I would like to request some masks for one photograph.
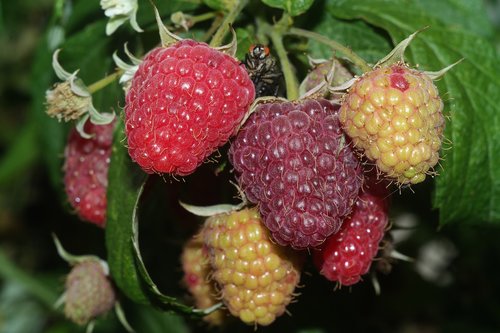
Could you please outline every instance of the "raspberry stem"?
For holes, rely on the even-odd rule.
[[[113,73],[95,82],[89,86],[87,87],[90,94],[92,94],[102,89],[108,85],[113,82],[122,74],[123,74],[123,70],[119,69]]]
[[[330,47],[334,50],[340,52],[355,65],[359,68],[364,72],[372,71],[372,67],[368,65],[368,63],[349,48],[343,45],[336,41],[332,40],[317,33],[310,31],[298,28],[291,27],[288,34],[304,37],[315,40]]]
[[[203,14],[197,15],[191,15],[185,14],[181,12],[178,12],[171,15],[174,17],[174,14],[177,14],[177,17],[186,19],[188,26],[190,27],[196,24],[204,21],[209,20],[218,16],[218,12],[208,12]]]
[[[299,84],[292,65],[288,57],[287,52],[283,44],[283,35],[276,29],[272,29],[269,35],[274,46],[277,54],[280,61],[285,80],[287,95],[287,99],[292,100],[298,99],[299,95],[298,90]]]
[[[209,40],[211,36],[213,36],[216,31],[221,25],[224,19],[225,18],[221,15],[219,15],[215,17],[215,18],[212,22],[211,26],[210,27],[206,32],[201,39],[201,41],[205,42]]]
[[[239,0],[238,5],[234,6],[224,19],[220,27],[215,34],[210,42],[210,46],[215,47],[219,47],[222,43],[224,38],[228,32],[230,27],[236,18],[243,9],[247,4],[249,0]]]
[[[293,22],[292,18],[285,12],[280,20],[272,26],[265,22],[260,22],[260,28],[262,32],[270,37],[279,59],[284,76],[287,94],[287,99],[292,100],[298,99],[299,95],[299,84],[293,66],[290,61],[283,43],[283,36],[286,31],[288,31]]]

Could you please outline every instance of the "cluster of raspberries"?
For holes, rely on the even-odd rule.
[[[132,80],[126,96],[124,112],[125,131],[129,155],[145,172],[183,176],[191,174],[212,154],[232,138],[229,155],[239,185],[254,207],[213,216],[206,221],[200,234],[186,245],[182,258],[186,285],[199,307],[210,307],[222,299],[229,313],[250,324],[268,325],[281,315],[294,296],[293,292],[300,279],[300,265],[305,248],[311,251],[320,274],[345,286],[357,283],[369,270],[388,225],[387,192],[371,193],[365,175],[367,168],[376,168],[378,178],[404,185],[422,182],[438,161],[444,127],[443,104],[431,79],[423,72],[412,69],[401,63],[379,67],[357,79],[342,99],[328,99],[326,90],[301,100],[269,99],[252,107],[255,97],[254,85],[243,64],[231,56],[206,44],[190,40],[183,40],[166,47],[157,47],[145,55]],[[88,125],[88,132],[94,133],[93,139],[84,139],[72,132],[66,149],[65,184],[71,203],[82,219],[105,226],[107,173],[114,124],[105,126]],[[224,312],[220,310],[206,318],[216,325],[224,320]],[[321,75],[312,71],[308,84]],[[346,69],[343,77],[349,77]]]

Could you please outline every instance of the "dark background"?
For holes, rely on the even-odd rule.
[[[93,253],[105,258],[104,232],[92,225],[80,222],[64,199],[61,183],[55,182],[46,161],[47,147],[42,144],[32,145],[34,135],[52,135],[52,128],[44,128],[32,111],[34,89],[47,89],[42,77],[32,75],[36,50],[54,10],[52,0],[34,0],[0,1],[0,292],[0,332],[85,332],[64,319],[60,311],[53,308],[52,303],[63,291],[64,276],[70,268],[57,254],[51,238],[52,231],[57,234],[68,251],[77,254]],[[466,226],[451,225],[438,229],[438,212],[431,208],[432,181],[427,181],[414,192],[408,191],[394,194],[391,219],[396,229],[406,226],[406,236],[396,235],[398,251],[416,259],[414,263],[397,262],[388,276],[378,275],[383,294],[377,296],[368,277],[365,282],[354,287],[334,291],[334,285],[321,278],[310,264],[306,266],[302,281],[301,296],[289,307],[290,317],[286,315],[269,328],[259,328],[259,332],[399,332],[403,333],[424,332],[500,332],[500,229],[494,225]],[[213,166],[206,165],[196,174],[187,178],[182,183],[170,180],[154,179],[151,184],[155,194],[141,214],[153,216],[141,225],[141,241],[144,246],[144,256],[153,278],[164,292],[185,299],[186,295],[179,282],[181,275],[178,258],[183,240],[193,232],[200,221],[181,210],[177,204],[178,199],[200,204],[213,204],[213,198],[227,200],[230,188],[221,189],[219,180],[213,177]],[[210,330],[202,324],[192,320],[138,306],[123,300],[127,316],[138,332],[181,332]],[[500,0],[486,1],[490,18],[497,28],[497,47],[500,51]],[[122,332],[113,313],[98,322],[95,332]],[[252,332],[254,328],[231,322],[224,332]],[[426,269],[434,272],[432,276],[425,275]],[[227,176],[227,170],[220,177]]]

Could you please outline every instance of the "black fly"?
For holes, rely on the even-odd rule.
[[[275,58],[271,55],[268,47],[260,44],[256,44],[251,46],[248,53],[246,54],[244,62],[248,73],[255,87],[256,97],[269,96],[278,96],[282,82],[283,74]]]

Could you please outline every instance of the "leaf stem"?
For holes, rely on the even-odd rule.
[[[332,40],[317,33],[310,31],[298,28],[293,27],[289,29],[288,34],[304,37],[315,40],[332,48],[332,49],[340,52],[355,65],[360,68],[364,72],[372,71],[372,67],[368,65],[368,63],[349,48],[343,45],[336,41]]]
[[[116,80],[123,72],[124,71],[120,69],[115,72],[101,79],[87,87],[88,91],[92,94],[102,89],[108,85]]]
[[[220,27],[215,34],[210,42],[210,46],[215,47],[220,46],[222,43],[224,38],[229,31],[230,25],[234,22],[236,18],[248,3],[248,0],[239,0],[237,5],[234,6],[224,19]]]

